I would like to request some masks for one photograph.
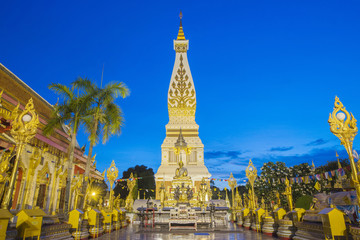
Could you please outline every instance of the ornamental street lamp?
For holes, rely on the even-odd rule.
[[[237,182],[235,178],[234,179],[232,172],[228,180],[228,184],[232,191],[232,208],[234,208],[234,190],[236,186]]]
[[[113,160],[111,164],[109,169],[107,169],[107,178],[110,184],[110,196],[109,203],[110,201],[111,210],[113,207],[112,201],[113,197],[113,186],[114,182],[118,176],[118,169],[116,168],[114,160]]]
[[[25,145],[36,135],[37,129],[39,122],[38,116],[35,111],[32,98],[28,102],[25,107],[25,110],[19,114],[18,112],[19,108],[19,103],[15,108],[12,115],[12,127],[10,132],[16,143],[17,144],[16,157],[11,176],[9,185],[8,190],[2,203],[2,209],[8,209],[12,194],[13,189],[15,184],[15,181],[19,164],[19,159],[22,151]]]
[[[358,131],[356,123],[357,121],[352,114],[347,111],[344,106],[341,102],[338,97],[335,97],[334,110],[329,116],[330,131],[336,136],[338,137],[342,144],[345,148],[349,156],[350,164],[352,172],[351,173],[352,180],[354,184],[357,193],[358,205],[360,205],[360,186],[357,173],[357,168],[354,160],[353,151],[352,146],[353,148],[353,141]]]
[[[235,199],[234,194],[234,190],[237,184],[237,182],[235,178],[234,178],[232,173],[231,173],[229,178],[228,180],[228,184],[231,189],[232,193],[232,219],[235,220],[235,212],[234,214],[235,207],[234,202],[235,204],[234,197]]]
[[[246,175],[249,180],[249,181],[251,185],[252,190],[251,199],[252,197],[251,202],[253,204],[251,204],[253,208],[256,208],[255,203],[254,185],[254,183],[257,177],[257,171],[250,158],[249,163],[249,164],[246,170]]]

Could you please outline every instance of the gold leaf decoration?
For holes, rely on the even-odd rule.
[[[184,56],[180,55],[180,64],[169,91],[168,105],[169,115],[172,116],[195,116],[196,106],[196,99],[195,90],[188,76],[184,67],[183,61],[183,57]]]

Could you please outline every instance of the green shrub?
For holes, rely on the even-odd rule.
[[[295,205],[296,208],[305,208],[303,209],[308,210],[310,208],[312,201],[313,197],[308,195],[304,195],[304,196],[299,197],[296,202]]]

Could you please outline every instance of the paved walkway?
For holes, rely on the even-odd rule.
[[[110,234],[106,234],[98,238],[98,240],[157,240],[241,240],[245,239],[264,240],[278,239],[263,234],[241,228],[237,228],[236,224],[231,224],[228,230],[217,231],[211,232],[203,232],[200,230],[197,232],[193,232],[189,233],[185,232],[177,232],[175,233],[166,231],[158,232],[142,232],[138,231],[138,225],[131,225],[125,229],[114,232]]]

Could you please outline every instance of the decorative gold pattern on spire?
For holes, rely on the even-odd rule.
[[[182,24],[182,13],[180,10],[180,16],[179,14],[180,20],[180,25],[178,34],[177,39],[178,40],[186,40],[184,34]]]
[[[196,102],[195,89],[190,81],[183,64],[183,58],[180,54],[180,65],[171,86],[169,90],[168,107],[169,112],[169,116],[195,116],[196,106]]]

